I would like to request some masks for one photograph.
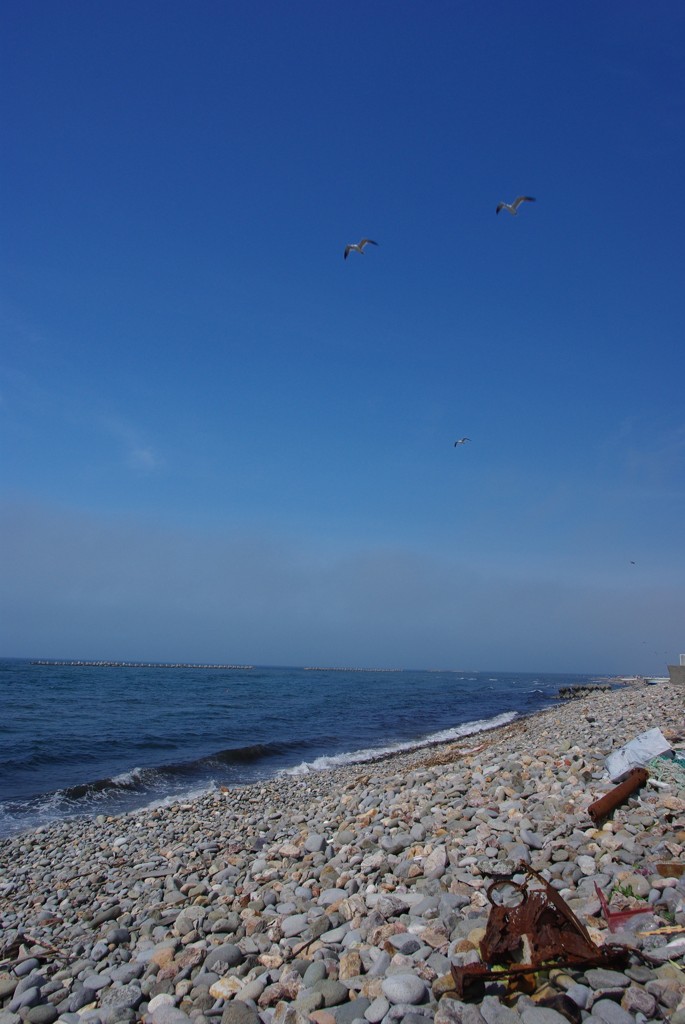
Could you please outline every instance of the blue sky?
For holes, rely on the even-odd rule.
[[[2,242],[0,392],[2,517],[1,652],[8,656],[74,657],[662,674],[685,648],[684,182],[685,178],[685,8],[678,4],[592,3],[400,3],[108,2],[8,0],[2,10]],[[522,193],[537,197],[514,217],[495,206]],[[343,261],[344,246],[364,235],[380,243]]]

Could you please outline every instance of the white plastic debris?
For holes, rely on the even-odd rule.
[[[638,735],[623,746],[610,754],[605,760],[605,765],[612,782],[620,782],[632,768],[646,765],[652,758],[665,754],[672,753],[671,747],[659,728],[653,728]]]

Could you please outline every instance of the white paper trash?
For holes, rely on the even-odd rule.
[[[619,782],[633,767],[645,765],[654,757],[671,752],[671,746],[658,727],[643,732],[609,755],[605,760],[607,770],[612,781]]]

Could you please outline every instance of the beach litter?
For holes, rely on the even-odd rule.
[[[541,889],[529,889],[526,883],[513,882],[513,876],[499,877],[489,887],[486,894],[491,906],[484,936],[480,944],[481,963],[450,967],[459,999],[481,999],[488,981],[510,981],[515,985],[534,989],[536,972],[553,968],[572,967],[580,968],[625,966],[631,953],[628,948],[614,944],[595,945],[587,930],[558,892],[535,869],[523,863],[518,868],[542,884]]]
[[[661,877],[671,878],[678,878],[682,876],[685,871],[685,861],[676,861],[672,862],[656,863],[656,870]]]
[[[622,781],[634,767],[645,766],[655,758],[665,754],[673,756],[671,745],[659,728],[653,728],[638,735],[616,750],[611,752],[605,759],[605,765],[611,781],[618,783]]]
[[[610,932],[614,932],[618,930],[633,918],[638,915],[649,914],[653,914],[654,910],[651,904],[646,904],[642,907],[631,907],[618,910],[611,910],[608,902],[604,894],[595,882],[595,889],[601,905],[603,915],[607,923]]]
[[[657,781],[663,785],[669,786],[676,790],[685,790],[685,760],[678,757],[669,758],[660,755],[647,762],[647,768],[652,782]]]
[[[613,810],[626,801],[631,794],[639,788],[645,785],[649,777],[647,769],[641,767],[637,767],[630,770],[626,778],[619,785],[591,804],[588,808],[588,814],[596,825],[610,815]]]

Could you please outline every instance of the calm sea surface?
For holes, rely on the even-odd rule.
[[[20,660],[0,660],[0,837],[67,816],[116,813],[199,793],[212,787],[240,785],[286,772],[299,773],[373,759],[389,752],[443,742],[497,725],[553,704],[560,686],[588,681],[588,676],[432,671],[353,671],[289,668],[212,668],[39,665]]]

